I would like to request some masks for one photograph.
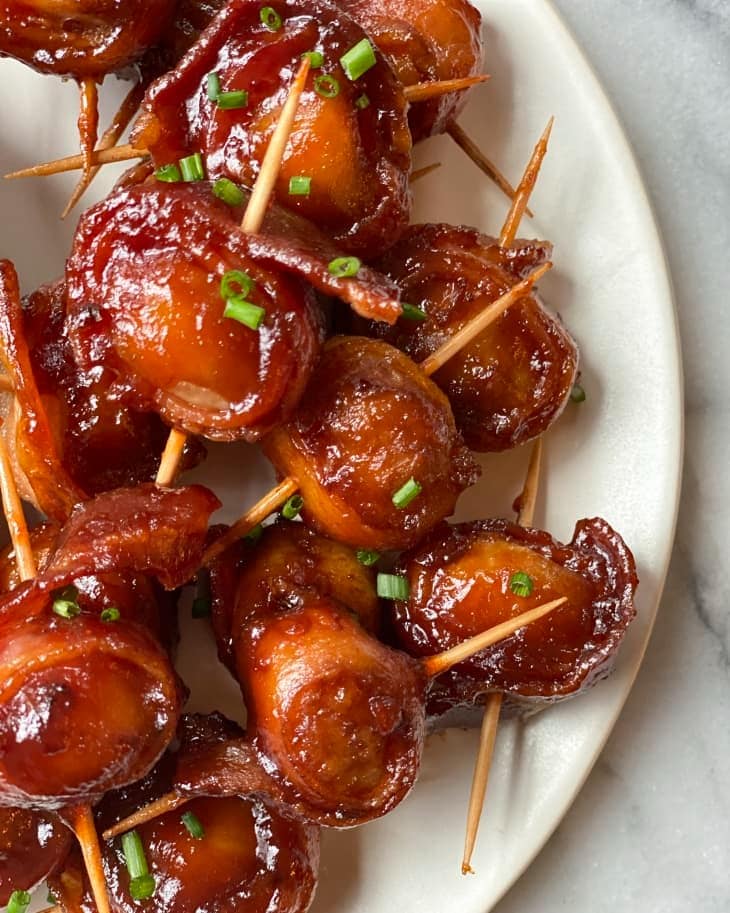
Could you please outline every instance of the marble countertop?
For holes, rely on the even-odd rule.
[[[686,385],[686,460],[677,541],[659,617],[640,676],[607,747],[571,811],[526,874],[495,909],[495,913],[556,913],[568,910],[596,913],[727,913],[730,909],[730,566],[728,559],[730,475],[727,470],[730,447],[730,305],[725,266],[730,245],[730,2],[726,0],[554,0],[593,65],[616,108],[636,152],[662,232],[675,285],[682,339]]]

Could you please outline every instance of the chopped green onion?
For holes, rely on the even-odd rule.
[[[410,593],[410,588],[407,578],[403,576],[380,573],[377,576],[377,593],[379,597],[392,600],[407,599]]]
[[[182,174],[178,165],[173,163],[161,167],[155,171],[155,176],[158,181],[168,183],[176,183],[182,181]]]
[[[209,100],[215,102],[222,91],[219,74],[212,72],[207,76],[207,93]]]
[[[54,906],[58,903],[57,899],[52,891],[48,890],[47,894],[46,903]]]
[[[202,157],[201,153],[196,153],[180,160],[179,164],[181,172],[182,178],[185,182],[190,182],[203,181],[205,174]]]
[[[237,206],[242,204],[245,198],[244,194],[235,183],[227,178],[220,178],[213,186],[212,190],[214,195],[225,203],[231,206]]]
[[[309,196],[311,188],[311,177],[307,176],[291,176],[289,183],[289,194],[297,196]]]
[[[586,399],[586,394],[584,388],[580,384],[576,383],[573,387],[570,396],[571,401],[575,403],[583,403]]]
[[[103,610],[100,615],[101,621],[107,623],[115,622],[121,619],[121,615],[120,610],[115,607],[110,607]]]
[[[340,58],[340,63],[348,79],[354,81],[358,79],[374,66],[377,62],[373,46],[367,38],[363,38]]]
[[[222,92],[216,97],[216,102],[219,109],[226,110],[234,110],[244,108],[248,106],[249,93],[245,90],[237,90],[235,91]]]
[[[240,270],[230,270],[223,275],[221,282],[221,296],[225,302],[233,298],[241,297],[245,298],[252,292],[255,287],[255,282],[250,275]]]
[[[530,576],[524,572],[520,571],[513,574],[510,580],[510,589],[516,596],[523,597],[529,597],[533,590],[533,582]]]
[[[187,811],[182,814],[181,818],[182,822],[189,833],[194,839],[201,839],[204,837],[205,831],[200,821],[193,812]]]
[[[224,316],[232,319],[248,327],[253,330],[258,330],[266,314],[266,310],[238,296],[227,299],[226,306],[224,312]]]
[[[328,264],[328,269],[331,274],[339,278],[348,278],[357,275],[362,265],[361,260],[356,257],[350,256],[345,257],[340,257],[333,260]]]
[[[356,556],[359,563],[366,567],[370,567],[377,563],[380,557],[380,553],[373,550],[360,549],[356,552]]]
[[[31,902],[31,896],[29,892],[22,890],[12,892],[7,905],[7,913],[25,913]]]
[[[135,879],[149,874],[149,869],[142,842],[137,830],[132,830],[122,835],[121,841],[123,854],[128,872],[131,879]]]
[[[243,537],[245,541],[252,545],[254,545],[258,543],[263,535],[264,529],[263,525],[259,523],[248,533]]]
[[[404,509],[409,506],[414,499],[422,492],[422,487],[415,479],[411,478],[408,482],[403,485],[392,497],[392,501],[395,506],[400,509]]]
[[[370,100],[366,93],[362,93],[355,101],[355,105],[358,109],[363,110],[370,106]]]
[[[271,6],[265,6],[260,11],[260,19],[263,25],[270,31],[278,31],[282,26],[282,20],[280,15]]]
[[[284,518],[288,520],[293,520],[298,516],[304,505],[304,499],[299,495],[292,495],[283,506],[281,513]]]
[[[70,619],[79,615],[81,611],[78,601],[78,591],[75,586],[71,585],[58,592],[54,597],[52,609],[54,613],[64,618]]]
[[[408,303],[402,302],[402,316],[406,319],[417,322],[421,322],[427,319],[427,313],[420,308]]]
[[[340,84],[336,77],[330,74],[322,74],[314,78],[314,89],[321,97],[329,99],[337,96],[340,91]]]
[[[129,887],[129,891],[131,896],[134,901],[140,901],[149,899],[154,895],[156,887],[155,879],[151,874],[147,874],[131,879]]]
[[[301,59],[309,59],[311,68],[314,69],[320,68],[324,62],[324,55],[318,51],[308,51],[301,55]]]

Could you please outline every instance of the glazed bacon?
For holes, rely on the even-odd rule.
[[[5,907],[14,891],[31,891],[63,864],[71,848],[72,832],[54,816],[24,809],[0,807],[0,904]]]
[[[478,478],[478,468],[461,441],[447,399],[420,368],[398,350],[382,342],[361,337],[335,337],[329,340],[293,419],[264,438],[262,448],[281,476],[295,478],[304,501],[303,518],[319,532],[355,547],[380,550],[408,548],[418,542],[428,530],[453,512],[459,494]],[[412,477],[421,487],[421,493],[405,507],[396,506],[392,498]]]
[[[448,396],[460,431],[469,447],[478,453],[511,449],[541,434],[562,414],[577,376],[578,352],[575,342],[557,318],[550,314],[533,294],[510,307],[505,313],[434,375],[434,380]],[[428,317],[421,322],[401,319],[393,329],[371,326],[370,332],[406,351],[416,362],[426,358],[477,313],[550,257],[552,247],[546,243],[517,240],[507,251],[500,248],[497,241],[473,229],[440,224],[411,226],[404,238],[376,264],[399,285],[403,299],[423,309]]]
[[[100,79],[106,74],[122,71],[138,60],[158,39],[171,20],[175,0],[47,0],[3,0],[0,4],[0,55],[18,59],[41,72],[67,77],[92,77]]]
[[[400,558],[398,572],[407,576],[410,586],[410,599],[393,603],[391,623],[397,644],[412,655],[423,656],[448,648],[476,633],[553,598],[568,596],[568,604],[495,646],[480,653],[436,679],[429,700],[429,712],[439,714],[454,707],[482,702],[486,692],[500,691],[529,705],[555,701],[577,694],[608,673],[622,639],[635,614],[633,597],[638,581],[633,556],[617,532],[603,519],[580,520],[569,545],[562,545],[545,532],[497,519],[437,528],[420,546]],[[510,587],[514,573],[526,573],[534,585],[528,597],[517,596]]]
[[[410,207],[409,179],[411,142],[404,91],[390,65],[378,54],[377,64],[352,83],[339,64],[340,57],[368,36],[354,21],[326,0],[286,0],[275,7],[282,27],[270,29],[261,21],[261,5],[253,0],[231,0],[173,71],[158,79],[149,90],[132,137],[132,145],[149,150],[158,167],[201,152],[210,178],[227,177],[246,186],[253,186],[266,148],[302,54],[314,50],[324,54],[323,68],[313,70],[301,99],[285,159],[277,182],[276,195],[281,203],[307,217],[350,252],[378,252],[398,237],[407,225]],[[208,97],[207,76],[217,73],[223,91],[248,91],[248,106],[226,111]],[[306,176],[312,180],[309,196],[293,196],[288,192],[291,177]],[[364,96],[369,103],[355,103]]]

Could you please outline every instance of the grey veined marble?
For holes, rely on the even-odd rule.
[[[534,865],[495,910],[504,913],[729,913],[730,901],[730,0],[555,0],[596,69],[621,118],[640,162],[663,234],[677,295],[686,379],[686,459],[683,497],[674,557],[656,627],[641,674],[607,748],[569,815]],[[651,376],[636,396],[651,395]]]

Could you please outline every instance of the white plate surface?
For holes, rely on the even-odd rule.
[[[620,530],[636,554],[641,579],[637,618],[622,649],[615,674],[584,697],[552,709],[525,724],[507,723],[501,728],[485,816],[474,863],[477,874],[464,879],[459,872],[466,802],[477,741],[476,732],[451,731],[428,740],[421,779],[410,798],[386,819],[353,832],[325,832],[320,888],[312,913],[485,913],[518,877],[565,814],[605,742],[636,675],[657,608],[672,544],[679,488],[682,430],[681,371],[671,290],[660,242],[635,162],[609,104],[586,61],[550,5],[542,0],[477,0],[485,16],[486,66],[493,79],[477,90],[460,122],[515,180],[550,114],[557,116],[550,150],[532,205],[538,217],[522,233],[554,240],[556,269],[540,284],[543,297],[561,314],[581,345],[587,403],[570,408],[549,436],[545,476],[536,523],[567,539],[577,518],[602,515]],[[37,76],[18,64],[2,60],[0,163],[2,172],[74,149],[76,86]],[[14,259],[25,291],[60,274],[74,227],[57,219],[74,181],[68,177],[0,185],[0,256]],[[441,161],[444,167],[418,184],[416,219],[459,222],[498,232],[506,202],[447,139],[438,138],[419,149],[417,165]],[[179,669],[195,691],[193,709],[220,709],[240,718],[242,708],[237,689],[218,666],[204,623],[186,620]],[[198,477],[212,486],[227,502],[223,517],[232,518],[269,486],[272,473],[253,447],[215,447]],[[524,451],[484,459],[484,479],[461,499],[459,519],[506,515],[521,484],[527,458]],[[113,81],[105,87],[105,117],[119,100],[124,87]],[[107,191],[115,174],[111,168],[95,187],[96,198]]]

